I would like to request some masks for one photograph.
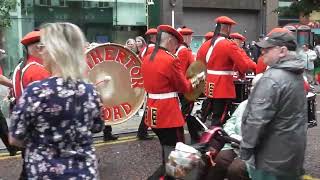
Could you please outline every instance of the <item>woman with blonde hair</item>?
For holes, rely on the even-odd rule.
[[[10,143],[17,146],[25,147],[25,167],[27,174],[26,179],[98,179],[98,174],[97,161],[93,144],[93,140],[92,133],[100,132],[103,128],[103,122],[100,117],[101,100],[93,85],[85,82],[83,75],[86,68],[84,51],[85,43],[85,39],[83,34],[79,27],[70,23],[49,23],[41,27],[41,42],[39,45],[45,68],[52,74],[52,77],[41,81],[37,81],[27,87],[14,109],[11,117],[12,123],[10,130]]]
[[[139,53],[138,52],[135,39],[130,38],[130,39],[127,40],[125,44],[125,47],[129,48],[129,49],[135,53]]]
[[[138,36],[135,38],[136,44],[136,45],[138,53],[140,53],[145,46],[147,46],[147,44],[145,40],[142,36]]]

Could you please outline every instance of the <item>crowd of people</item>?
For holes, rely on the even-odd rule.
[[[184,27],[176,29],[168,25],[160,25],[155,29],[149,29],[145,34],[147,41],[141,36],[126,41],[125,46],[138,55],[142,61],[141,69],[147,96],[145,112],[140,123],[137,136],[140,140],[152,139],[147,130],[151,128],[161,142],[162,164],[148,179],[173,179],[166,174],[165,166],[170,152],[174,149],[177,142],[184,142],[184,125],[187,124],[192,143],[197,143],[200,137],[198,124],[191,114],[194,102],[184,98],[184,93],[191,92],[201,84],[205,83],[205,100],[199,113],[200,121],[205,122],[208,118],[213,126],[223,127],[232,137],[241,141],[239,150],[226,145],[214,159],[215,163],[208,175],[208,179],[220,179],[239,180],[243,179],[264,180],[298,180],[303,173],[303,164],[306,145],[307,115],[306,82],[303,77],[305,72],[310,82],[314,82],[311,72],[314,67],[313,63],[317,57],[317,53],[308,49],[308,45],[304,45],[302,50],[298,52],[295,38],[290,31],[277,27],[251,46],[251,52],[257,53],[251,56],[244,47],[246,37],[238,33],[232,33],[232,27],[237,24],[232,18],[221,16],[215,19],[216,28],[205,35],[206,40],[194,56],[190,48],[193,32],[192,28]],[[6,125],[2,125],[1,137],[13,156],[18,149],[22,150],[23,166],[20,179],[99,179],[98,164],[93,143],[93,133],[104,132],[104,141],[115,140],[119,137],[113,135],[111,126],[105,126],[100,111],[102,105],[99,93],[92,84],[86,81],[84,74],[86,68],[85,53],[86,41],[83,33],[78,26],[71,23],[48,23],[26,35],[21,41],[27,52],[26,56],[15,69],[13,75],[13,83],[0,75],[0,83],[13,89],[12,94],[15,100],[11,109],[9,135]],[[233,114],[232,106],[237,94],[234,83],[234,78],[245,79],[247,73],[254,73],[253,88],[248,99],[241,103]],[[187,70],[196,60],[206,65],[206,72],[187,78]],[[5,119],[0,117],[1,124],[5,123]]]

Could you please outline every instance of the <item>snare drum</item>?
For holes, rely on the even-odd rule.
[[[240,103],[248,98],[250,85],[251,84],[249,80],[245,79],[247,80],[234,80],[236,95],[236,97],[233,102],[236,103]]]
[[[312,127],[317,126],[316,109],[316,94],[310,92],[307,94],[308,110],[308,127]]]

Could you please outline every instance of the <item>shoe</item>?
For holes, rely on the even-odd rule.
[[[15,156],[17,154],[18,150],[15,148],[13,147],[8,150],[9,152],[10,157],[11,156]]]
[[[118,139],[119,137],[115,135],[111,134],[109,135],[105,135],[103,139],[105,140],[103,141],[113,141]]]
[[[153,136],[151,136],[148,134],[142,136],[138,135],[137,134],[137,138],[140,140],[152,140],[153,138]]]

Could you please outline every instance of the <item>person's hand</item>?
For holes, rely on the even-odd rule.
[[[193,88],[197,87],[200,83],[201,82],[205,80],[205,73],[203,72],[200,73],[191,78],[190,80]]]

